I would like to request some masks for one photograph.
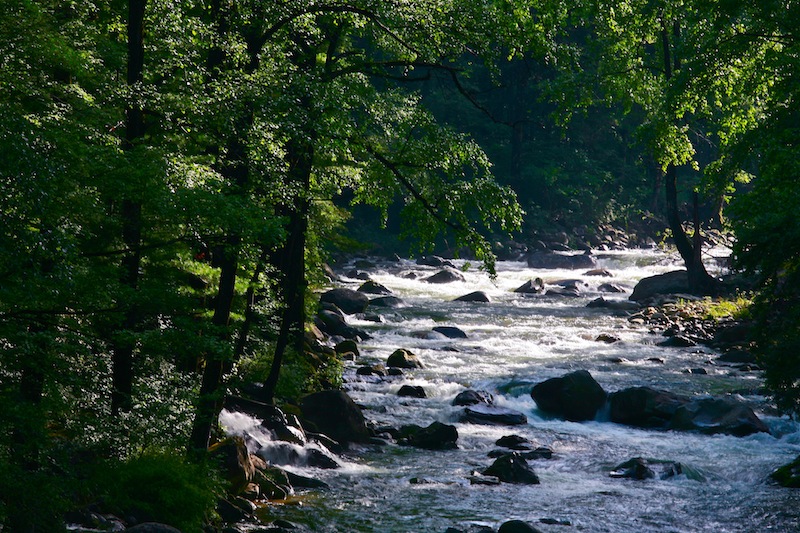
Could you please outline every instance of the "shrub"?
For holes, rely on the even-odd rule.
[[[148,452],[120,463],[108,464],[99,478],[101,489],[105,494],[105,502],[109,509],[122,516],[133,515],[145,520],[161,522],[180,529],[185,533],[201,532],[203,524],[214,518],[216,504],[221,485],[216,473],[201,465],[189,463],[182,457],[173,452]]]

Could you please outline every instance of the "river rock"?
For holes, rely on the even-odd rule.
[[[303,418],[312,424],[320,432],[330,437],[341,444],[369,442],[371,436],[361,410],[346,393],[336,390],[327,390],[305,396],[300,403]]]
[[[211,457],[220,465],[223,478],[227,481],[227,491],[231,494],[239,494],[253,479],[256,469],[244,440],[242,437],[235,436],[226,438],[210,448]]]
[[[469,389],[461,392],[453,400],[451,405],[458,406],[465,406],[477,404],[481,404],[492,405],[494,402],[494,398],[492,394],[486,391],[477,391]]]
[[[320,297],[320,301],[334,304],[346,314],[350,314],[363,313],[366,309],[369,303],[369,297],[364,293],[345,288],[336,288],[325,292]]]
[[[499,529],[498,528],[498,533],[541,533],[541,531],[530,524],[521,520],[512,520],[502,523]]]
[[[465,281],[464,276],[457,270],[450,268],[446,268],[441,270],[435,274],[423,279],[424,282],[439,284],[449,283],[459,281]]]
[[[387,366],[390,367],[410,369],[423,368],[423,365],[416,355],[405,349],[397,349],[387,358]]]
[[[412,446],[425,449],[436,450],[454,449],[457,448],[458,431],[455,426],[442,423],[437,421],[424,428],[416,425],[411,425],[403,426],[400,431],[400,442]]]
[[[614,275],[607,270],[603,268],[599,268],[597,269],[593,269],[586,272],[582,275],[588,276],[611,277]]]
[[[491,301],[488,295],[483,291],[475,291],[462,296],[456,298],[454,301],[465,302],[469,302],[490,303]]]
[[[753,364],[757,362],[756,356],[751,352],[745,350],[733,349],[735,350],[730,350],[724,353],[717,358],[718,361],[726,363],[747,364]]]
[[[698,346],[696,342],[682,335],[674,335],[665,340],[656,344],[659,346],[662,347],[693,347]]]
[[[590,302],[585,306],[588,308],[605,308],[617,311],[632,312],[639,311],[641,307],[640,303],[630,300],[606,299],[601,296]]]
[[[398,391],[397,395],[401,397],[426,398],[427,394],[422,386],[403,385]]]
[[[315,319],[315,326],[325,333],[331,336],[339,336],[348,339],[366,339],[370,336],[364,331],[349,325],[342,314],[331,310],[323,309],[318,312]]]
[[[580,421],[593,420],[597,412],[605,404],[606,393],[602,388],[586,370],[579,370],[560,377],[549,379],[534,386],[530,394],[541,410],[571,421]]]
[[[656,477],[655,473],[649,466],[646,460],[642,458],[635,458],[616,466],[609,475],[615,478],[626,478],[638,480],[652,479]]]
[[[571,286],[569,287],[556,287],[548,289],[545,293],[546,296],[578,297],[580,296],[580,289],[576,286]]]
[[[374,298],[369,301],[369,305],[374,307],[385,308],[395,308],[402,307],[404,304],[403,300],[395,296],[383,296],[381,297]]]
[[[438,268],[445,267],[455,268],[452,262],[439,256],[433,255],[426,256],[422,256],[416,260],[416,264],[425,266],[429,266]]]
[[[612,422],[643,428],[666,428],[679,407],[687,403],[689,399],[670,392],[658,390],[647,387],[632,387],[609,394],[610,418]]]
[[[354,360],[361,355],[358,346],[358,345],[355,341],[351,339],[347,339],[338,343],[334,346],[335,353],[344,359],[349,359]]]
[[[544,290],[544,283],[542,279],[537,277],[537,278],[528,281],[513,291],[516,293],[531,294],[539,293]]]
[[[661,480],[669,479],[679,475],[683,475],[688,479],[701,482],[706,482],[706,476],[696,469],[692,467],[678,462],[666,460],[648,459],[638,457],[629,460],[618,465],[610,472],[609,476],[615,478],[626,478],[638,480],[653,479],[657,478]]]
[[[633,292],[629,298],[630,300],[639,301],[651,298],[657,295],[676,294],[690,293],[687,270],[680,270],[652,276],[641,279],[634,288]]]
[[[486,476],[492,476],[497,477],[500,481],[509,483],[532,484],[539,484],[540,482],[538,477],[522,456],[516,452],[512,452],[497,458],[492,465],[481,473]]]
[[[531,442],[527,439],[519,435],[514,434],[508,435],[502,437],[495,442],[495,445],[511,449],[516,451],[529,450],[532,448]]]
[[[771,479],[778,483],[780,485],[787,488],[800,488],[800,455],[795,460],[777,469],[770,474]]]
[[[706,434],[726,434],[741,437],[760,432],[769,432],[768,428],[755,414],[750,407],[730,398],[704,398],[700,399],[694,399],[678,408],[669,424],[669,429],[678,430],[696,431]]]
[[[515,410],[492,405],[488,405],[479,403],[474,405],[465,407],[460,418],[461,422],[484,424],[507,425],[522,425],[527,423],[527,416],[521,412]]]
[[[646,387],[632,387],[611,394],[609,398],[611,422],[645,428],[696,431],[707,434],[726,434],[736,436],[744,436],[759,432],[769,432],[768,428],[755,414],[750,407],[731,398],[693,398]]]
[[[587,253],[581,254],[565,254],[549,252],[531,252],[526,259],[529,267],[540,269],[570,269],[593,268],[597,265],[593,256]]]
[[[467,335],[464,331],[457,327],[451,326],[437,326],[432,328],[433,331],[440,333],[446,337],[451,339],[460,338],[467,338]]]
[[[610,283],[604,283],[598,286],[598,292],[613,293],[623,293],[627,290],[625,288],[619,285]]]
[[[393,292],[381,284],[371,280],[364,282],[356,291],[364,293],[379,295],[391,295]]]

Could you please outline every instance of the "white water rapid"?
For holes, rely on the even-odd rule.
[[[369,332],[372,338],[360,344],[361,357],[345,371],[346,389],[371,421],[395,427],[410,423],[426,426],[435,420],[457,425],[459,436],[457,450],[431,451],[391,444],[341,458],[344,467],[334,470],[306,469],[304,473],[324,480],[332,487],[298,507],[270,508],[270,515],[310,525],[314,531],[357,532],[441,532],[451,526],[466,531],[479,524],[497,529],[505,520],[521,519],[546,532],[784,532],[800,530],[800,491],[778,488],[767,481],[770,471],[800,455],[800,426],[773,413],[759,393],[760,375],[710,363],[717,355],[707,348],[668,348],[655,346],[663,338],[609,310],[585,308],[588,302],[599,296],[598,284],[610,282],[627,287],[627,293],[603,297],[626,299],[638,278],[678,268],[673,258],[651,250],[600,253],[598,263],[614,275],[613,279],[581,275],[582,270],[535,270],[520,262],[499,262],[496,282],[474,266],[464,269],[466,281],[437,285],[419,279],[438,270],[408,261],[369,271],[371,278],[392,290],[404,303],[404,307],[382,311],[383,323],[350,318],[350,323]],[[735,393],[749,402],[772,431],[742,438],[635,429],[600,420],[578,424],[550,418],[539,411],[529,394],[533,384],[578,369],[587,369],[607,392],[642,385],[688,395]],[[542,483],[538,485],[471,485],[467,476],[492,464],[487,455],[499,437],[515,433],[554,450],[553,459],[529,461]],[[495,395],[495,403],[524,412],[529,419],[527,425],[507,427],[459,423],[451,399],[466,388],[487,390]],[[705,482],[679,475],[665,480],[614,479],[608,475],[614,466],[635,456],[680,462],[702,472]],[[396,378],[378,379],[355,376],[356,364],[383,363],[396,348],[410,349],[426,366]],[[563,279],[578,279],[583,295],[577,298],[516,295],[513,290],[536,276],[550,283]],[[457,326],[467,334],[467,339],[449,339],[431,333],[433,326]],[[453,302],[454,298],[478,290],[488,293],[492,303]],[[401,385],[419,385],[426,391],[428,398],[398,397]],[[604,332],[621,341],[609,345],[594,340]],[[708,374],[688,373],[687,369],[704,367]],[[414,280],[404,277],[409,271],[419,274]]]

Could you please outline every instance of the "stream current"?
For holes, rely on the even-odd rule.
[[[360,344],[361,356],[345,370],[345,390],[364,410],[365,417],[379,425],[429,424],[438,421],[458,426],[458,450],[432,451],[395,445],[366,448],[341,459],[342,468],[334,470],[301,469],[297,472],[323,479],[331,488],[305,500],[301,506],[270,506],[268,515],[310,525],[315,532],[443,532],[450,526],[466,531],[478,525],[496,529],[509,519],[525,520],[544,532],[723,532],[800,531],[800,491],[780,488],[768,482],[769,472],[800,455],[800,425],[774,413],[760,393],[760,374],[711,363],[717,355],[707,348],[668,348],[655,345],[664,338],[610,310],[586,308],[588,302],[598,297],[626,299],[639,278],[679,268],[674,258],[653,250],[598,253],[598,266],[612,272],[613,278],[586,277],[583,270],[535,270],[520,262],[499,262],[497,280],[459,260],[466,282],[430,284],[420,279],[439,270],[408,261],[370,270],[370,278],[392,290],[405,306],[381,312],[382,323],[349,317],[349,322],[373,336]],[[555,419],[540,412],[529,394],[533,384],[579,369],[587,369],[608,393],[631,386],[648,386],[688,395],[736,394],[750,403],[772,432],[743,437],[643,430],[610,423],[601,412],[595,421],[578,423]],[[469,476],[493,463],[487,456],[498,438],[514,433],[553,450],[553,459],[528,461],[541,480],[540,485],[470,485]],[[490,391],[496,404],[526,413],[528,424],[510,427],[458,423],[461,408],[450,405],[455,395],[467,388]],[[679,475],[665,480],[614,479],[608,475],[616,465],[635,457],[677,461],[702,473],[705,482]],[[422,360],[424,369],[406,370],[404,376],[382,379],[355,375],[356,365],[383,363],[396,348],[408,348]],[[512,290],[538,276],[549,285],[563,279],[579,280],[582,296],[575,298],[516,294]],[[432,332],[434,326],[455,326],[467,333],[467,339],[449,339]],[[454,302],[456,297],[479,290],[488,294],[492,303]],[[422,386],[428,398],[398,397],[402,385]],[[598,292],[598,286],[606,281],[628,288],[626,292],[615,296]],[[612,344],[595,341],[602,332],[621,339]],[[708,374],[687,372],[702,366]]]

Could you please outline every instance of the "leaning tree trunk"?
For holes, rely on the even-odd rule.
[[[694,236],[693,241],[689,240],[682,223],[678,208],[677,181],[677,170],[674,164],[670,163],[665,170],[664,179],[666,198],[666,214],[675,245],[686,267],[690,291],[701,294],[713,294],[717,292],[718,282],[708,274],[702,261],[702,245],[696,193],[694,204]],[[667,82],[671,80],[674,71],[680,70],[681,62],[677,54],[671,54],[670,32],[665,21],[662,17],[661,36],[662,40],[664,71]],[[672,26],[672,36],[676,41],[680,39],[680,26],[676,20]]]

